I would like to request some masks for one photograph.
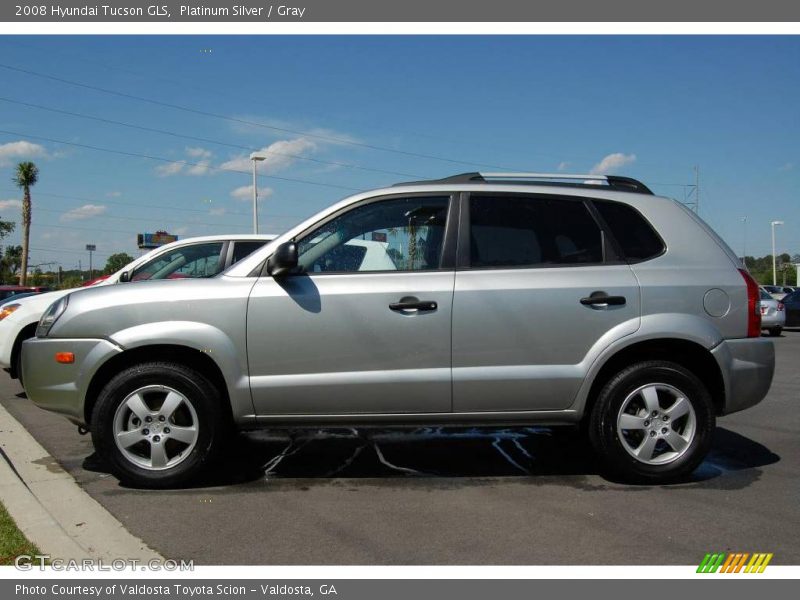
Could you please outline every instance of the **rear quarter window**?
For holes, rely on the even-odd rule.
[[[644,261],[662,254],[665,249],[664,243],[648,221],[635,209],[625,204],[613,201],[593,200],[594,205],[600,214],[618,243],[626,259],[630,261]]]

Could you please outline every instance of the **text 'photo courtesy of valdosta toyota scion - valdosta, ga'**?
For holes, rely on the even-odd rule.
[[[48,16],[62,19],[70,17],[158,17],[172,18],[172,13],[169,5],[151,5],[144,7],[127,7],[102,4],[98,5],[66,6],[55,4],[32,4],[28,5],[16,5],[15,16],[36,17]],[[306,15],[307,7],[278,4],[260,4],[254,5],[234,4],[236,5],[218,7],[198,5],[179,5],[179,16],[198,17],[245,17],[269,19],[275,17],[288,17],[300,19]]]
[[[273,427],[537,424],[580,426],[605,471],[630,482],[662,483],[688,476],[709,452],[717,418],[759,404],[770,388],[775,364],[774,345],[761,335],[760,289],[729,246],[694,213],[676,200],[656,195],[642,182],[622,176],[484,172],[396,185],[350,196],[287,231],[215,277],[88,288],[61,297],[42,315],[33,338],[22,342],[22,376],[29,399],[91,431],[94,447],[122,481],[144,487],[184,486],[197,479],[224,450],[230,431]]]
[[[264,583],[243,585],[223,584],[208,585],[167,583],[163,584],[136,584],[114,583],[91,585],[57,584],[15,584],[15,593],[18,597],[25,596],[45,596],[49,593],[54,596],[87,597],[104,597],[116,595],[141,597],[164,596],[175,596],[181,598],[191,598],[197,596],[243,596],[252,593],[259,593],[264,596],[305,596],[312,597],[318,594],[322,596],[339,596],[335,585],[331,583],[324,583],[313,586],[307,585],[294,585],[283,583]]]

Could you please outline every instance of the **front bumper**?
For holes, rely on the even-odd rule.
[[[25,388],[28,398],[35,404],[41,408],[64,415],[76,424],[85,424],[84,406],[86,393],[92,378],[100,366],[113,356],[122,352],[122,348],[107,340],[96,339],[32,338],[22,343],[22,366]],[[59,352],[72,352],[75,356],[74,362],[70,364],[57,363],[54,356]]]
[[[759,403],[766,396],[772,382],[775,363],[775,353],[772,341],[762,338],[725,340],[711,351],[721,370],[725,388],[725,405],[722,412],[728,414],[740,411]]]

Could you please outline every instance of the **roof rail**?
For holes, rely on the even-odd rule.
[[[596,186],[613,190],[646,194],[654,194],[647,186],[635,179],[627,177],[611,175],[548,173],[506,172],[469,172],[440,179],[399,183],[394,186],[401,186],[431,184],[470,184],[491,183],[526,184],[541,184],[570,187],[585,187]]]

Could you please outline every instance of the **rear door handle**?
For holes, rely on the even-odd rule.
[[[589,294],[591,295],[580,299],[580,303],[585,306],[604,305],[612,305],[617,306],[626,304],[626,298],[623,296],[610,296],[601,291],[596,291]]]
[[[409,310],[426,311],[432,311],[437,310],[438,304],[433,301],[422,301],[414,300],[412,301],[403,301],[390,304],[389,308],[394,311],[405,311]]]

